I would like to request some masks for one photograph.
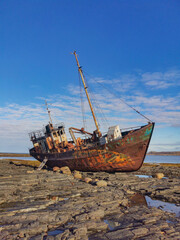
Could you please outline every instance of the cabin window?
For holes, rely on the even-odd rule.
[[[54,138],[55,137],[57,136],[55,131],[53,134]]]

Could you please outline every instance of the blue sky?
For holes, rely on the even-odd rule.
[[[39,0],[19,1],[1,0],[0,5],[0,78],[1,85],[0,98],[0,152],[27,152],[31,144],[28,137],[28,132],[40,128],[48,122],[48,117],[44,103],[44,98],[49,102],[54,122],[64,122],[68,131],[69,126],[79,127],[83,125],[82,120],[79,81],[75,59],[70,53],[76,50],[90,88],[96,97],[95,108],[97,101],[107,121],[96,111],[101,130],[106,132],[108,125],[119,124],[121,128],[143,125],[146,121],[117,99],[121,98],[151,119],[156,122],[156,126],[149,150],[163,151],[180,150],[180,29],[180,1],[164,0],[139,1],[129,0],[99,0],[95,1],[79,0],[65,0],[61,1]],[[94,127],[84,95],[83,96],[84,104],[86,108],[86,125],[91,132]],[[116,94],[114,96],[107,89]]]

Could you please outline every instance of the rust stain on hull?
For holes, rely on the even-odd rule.
[[[91,148],[83,150],[73,150],[62,153],[37,153],[33,147],[30,151],[30,153],[33,157],[42,162],[45,157],[49,158],[46,164],[50,167],[59,166],[57,167],[68,166],[71,170],[90,171],[105,171],[109,172],[122,171],[135,171],[139,169],[142,165],[148,148],[154,127],[154,123],[150,123],[145,126],[139,129],[131,131],[121,139],[110,142],[101,146],[95,148]]]

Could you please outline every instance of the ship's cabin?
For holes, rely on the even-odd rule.
[[[58,151],[56,152],[61,152],[61,149],[65,147],[66,146],[68,142],[63,123],[54,125],[52,123],[48,123],[43,130],[40,130],[29,133],[30,138],[33,143],[36,152],[40,152],[44,153],[49,152],[53,152]]]
[[[33,143],[35,151],[41,153],[47,153],[64,152],[77,149],[86,149],[92,147],[96,145],[104,145],[109,142],[117,139],[122,138],[121,132],[118,126],[109,127],[107,134],[104,135],[99,138],[97,132],[97,131],[90,133],[86,131],[82,128],[81,129],[73,128],[74,127],[69,128],[69,132],[71,136],[72,140],[68,141],[67,138],[65,131],[65,128],[63,123],[58,124],[54,124],[50,123],[45,126],[43,130],[36,131],[29,133],[30,138]],[[82,138],[78,137],[78,138],[75,137],[75,133],[82,134],[83,136]]]

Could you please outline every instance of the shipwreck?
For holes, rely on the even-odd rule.
[[[65,127],[64,123],[57,124],[53,124],[51,119],[50,112],[47,105],[50,121],[43,130],[28,133],[33,144],[33,148],[30,149],[30,155],[39,161],[45,163],[48,167],[52,168],[56,166],[60,167],[67,166],[72,170],[89,171],[104,171],[108,172],[125,171],[137,171],[142,165],[144,160],[149,146],[155,123],[148,119],[148,123],[142,126],[129,129],[121,130],[118,125],[109,127],[107,133],[103,135],[100,130],[96,118],[91,102],[87,87],[84,78],[83,72],[78,60],[76,52],[74,54],[77,63],[78,69],[92,114],[96,129],[92,133],[88,132],[83,128],[80,129],[72,127],[68,129],[71,136],[71,140],[68,140],[65,132]],[[76,138],[75,133],[79,133],[83,136]]]

